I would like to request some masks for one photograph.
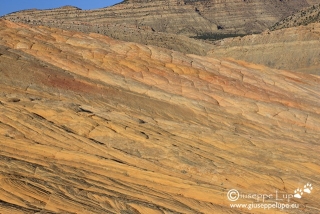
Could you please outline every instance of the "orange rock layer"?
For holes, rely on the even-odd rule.
[[[320,178],[319,152],[320,126],[320,77],[311,75],[272,69],[240,61],[224,60],[185,54],[156,47],[118,41],[98,34],[86,34],[45,27],[32,27],[0,20],[0,145],[0,213],[204,213],[271,213],[264,209],[252,210],[231,208],[226,194],[231,188],[243,193],[293,194],[295,189],[309,182],[314,186],[311,194],[305,193],[301,199],[294,198],[291,202],[300,204],[300,209],[274,210],[274,213],[318,213],[320,208],[318,201]],[[253,203],[254,199],[239,199],[240,203]],[[275,199],[268,199],[271,204]]]

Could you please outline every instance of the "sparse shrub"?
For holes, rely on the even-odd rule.
[[[226,38],[237,37],[241,36],[240,37],[246,36],[248,34],[223,34],[221,33],[219,34],[208,32],[207,33],[199,34],[196,36],[195,36],[191,38],[206,40],[213,41],[220,40]]]

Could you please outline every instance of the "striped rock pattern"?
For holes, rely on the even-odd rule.
[[[293,27],[274,31],[266,31],[262,34],[250,35],[243,37],[229,38],[215,42],[215,46],[208,53],[209,56],[221,58],[230,57],[240,60],[243,60],[248,62],[266,65],[266,66],[278,69],[285,69],[305,73],[320,75],[320,23],[312,23],[306,26]]]
[[[293,194],[295,190],[308,182],[315,186],[310,194],[305,193],[301,199],[293,198],[290,203],[299,203],[300,209],[278,210],[277,213],[318,213],[320,208],[318,201],[320,178],[320,141],[320,77],[312,75],[274,69],[234,60],[220,60],[210,57],[188,55],[165,49],[114,40],[108,37],[94,33],[88,34],[46,27],[36,27],[0,20],[0,214],[24,213],[123,213],[171,214],[177,213],[253,213],[247,209],[232,209],[226,193],[232,188],[244,193]],[[253,203],[254,199],[240,199],[238,203]],[[271,213],[267,210],[258,209],[254,213]],[[267,202],[275,202],[272,198]]]
[[[78,8],[70,6],[55,9],[43,10],[27,10],[13,13],[5,16],[5,19],[16,22],[62,28],[68,30],[80,31],[86,33],[91,32],[106,35],[116,39],[161,47],[175,50],[180,52],[200,55],[204,55],[210,48],[209,44],[193,40],[188,37],[210,33],[227,34],[225,33],[248,34],[256,32],[261,32],[295,12],[301,9],[312,5],[312,2],[305,0],[287,0],[283,1],[275,0],[263,0],[259,1],[247,0],[161,0],[154,1],[146,0],[127,0],[122,3],[110,7],[94,10],[81,10]]]

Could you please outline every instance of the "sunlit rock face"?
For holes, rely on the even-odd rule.
[[[305,193],[301,199],[293,197],[292,202],[302,204],[300,209],[278,210],[279,213],[317,213],[320,208],[318,201],[320,178],[319,152],[320,126],[320,80],[319,76],[274,69],[241,61],[225,60],[186,54],[165,49],[120,41],[94,33],[88,34],[46,27],[33,27],[1,20],[0,25],[0,184],[0,213],[209,213],[249,213],[253,211],[230,208],[227,192],[232,188],[244,193],[292,194],[308,182],[314,187],[310,194]],[[254,199],[238,199],[242,203],[253,203]],[[261,209],[254,213],[269,211]]]
[[[214,34],[248,34],[261,32],[267,29],[284,18],[301,9],[308,7],[312,4],[311,0],[285,0],[281,1],[277,0],[263,0],[259,1],[245,0],[159,0],[155,1],[147,0],[127,0],[119,4],[109,7],[93,10],[82,10],[78,8],[69,6],[54,9],[42,10],[28,10],[12,13],[5,16],[5,18],[11,21],[16,22],[62,28],[68,30],[80,31],[87,33],[91,32],[105,35],[125,41],[135,42],[141,44],[153,45],[175,50],[180,52],[192,54],[203,55],[210,49],[210,45],[204,42],[204,44],[189,38],[199,35]]]
[[[44,10],[29,10],[16,12],[5,17],[11,20],[21,22],[27,22],[31,24],[39,24],[40,22],[45,25],[65,25],[72,27],[80,22],[85,25],[96,24],[124,24],[124,23],[141,27],[150,27],[157,31],[177,34],[194,35],[205,32],[226,32],[245,33],[260,32],[293,13],[303,8],[313,5],[312,1],[302,0],[298,1],[294,0],[287,0],[283,1],[275,0],[263,0],[259,1],[245,0],[159,0],[155,1],[147,0],[128,0],[110,7],[93,10],[81,10],[75,7],[66,7]]]

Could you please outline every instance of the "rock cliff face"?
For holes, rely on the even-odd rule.
[[[144,38],[142,43],[152,44],[152,40],[160,41],[153,37],[152,31],[191,36],[206,33],[236,33],[243,34],[255,32],[260,32],[270,27],[287,16],[303,8],[310,6],[310,3],[305,0],[288,0],[284,1],[274,0],[263,0],[259,1],[245,0],[200,0],[196,1],[184,0],[159,0],[155,1],[137,0],[132,1],[125,1],[114,6],[96,10],[79,10],[78,8],[66,7],[50,10],[28,10],[15,13],[5,16],[6,19],[16,22],[22,22],[37,25],[53,26],[68,29],[99,33],[126,41],[139,42],[139,34],[143,33]],[[129,26],[135,28],[134,32]]]
[[[269,32],[267,31],[261,34],[227,39],[215,42],[215,46],[209,53],[210,56],[219,57],[229,57],[254,63],[263,64],[267,66],[279,69],[285,69],[320,75],[320,23],[314,23],[307,26],[302,26],[273,31]]]
[[[278,210],[279,213],[318,213],[320,208],[318,201],[320,181],[319,151],[320,127],[320,78],[312,75],[278,70],[234,60],[219,60],[214,58],[189,55],[156,47],[118,41],[102,35],[92,33],[88,34],[46,27],[31,26],[0,20],[0,213],[160,213],[251,213],[248,209],[232,209],[226,195],[230,189],[236,189],[242,193],[294,194],[294,190],[309,182],[314,186],[311,194],[305,193],[301,199],[293,198],[289,203],[298,203],[301,209]],[[239,199],[239,203],[253,203],[252,199]],[[267,200],[275,202],[274,197]],[[264,213],[263,209],[254,211]]]

